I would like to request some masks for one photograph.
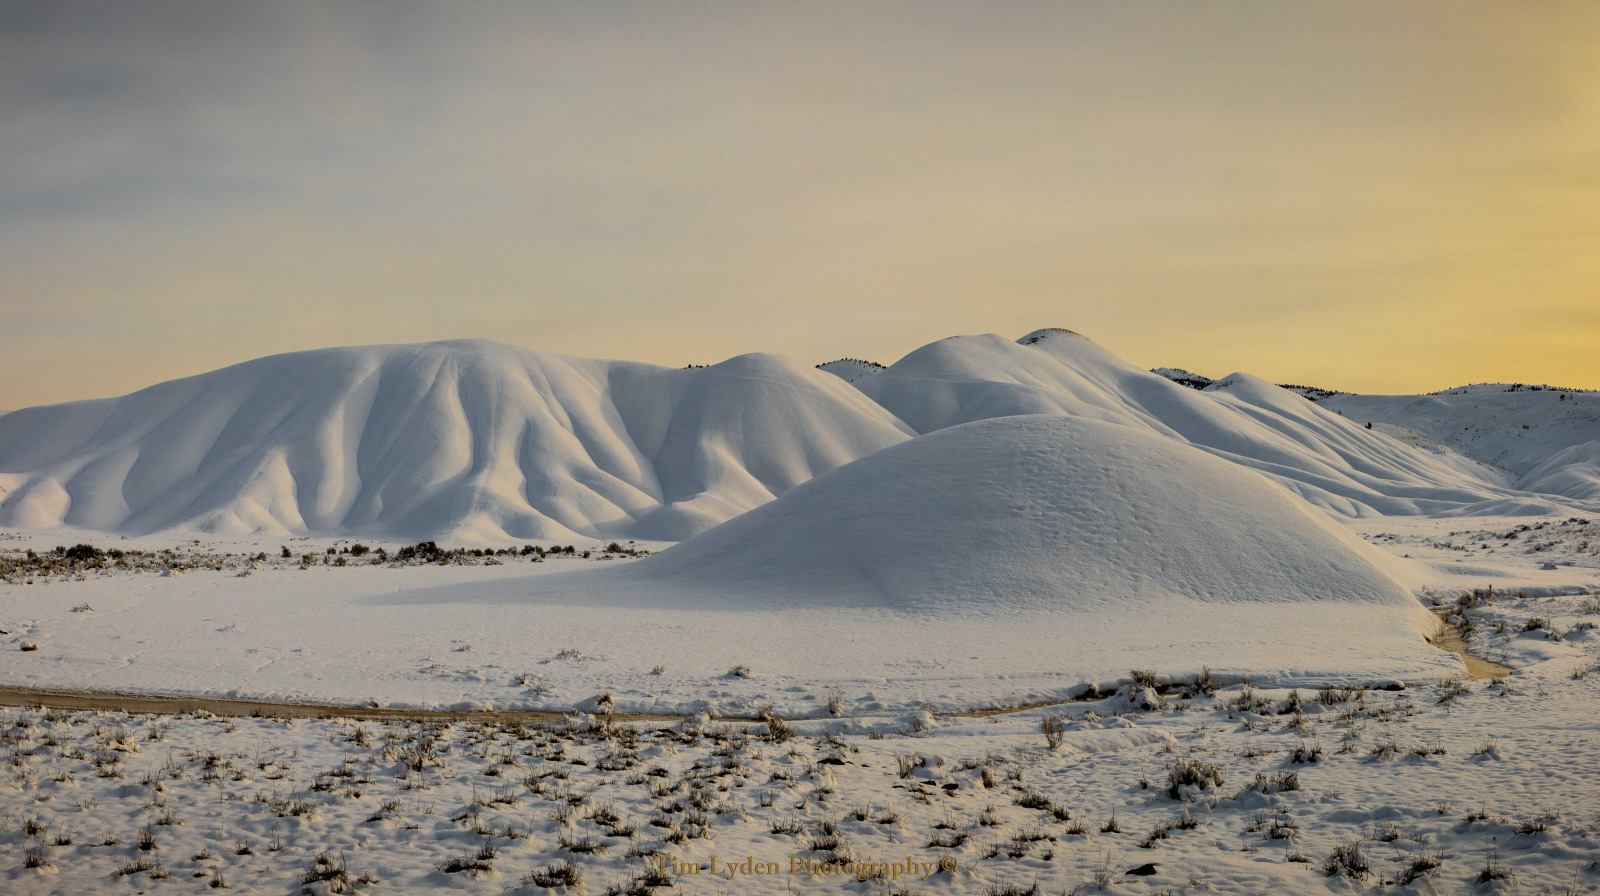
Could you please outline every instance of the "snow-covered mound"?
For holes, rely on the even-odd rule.
[[[996,335],[951,337],[918,349],[877,375],[854,385],[922,434],[974,420],[1022,414],[1057,414],[1117,423],[1178,440],[1273,477],[1315,504],[1350,516],[1483,513],[1509,514],[1562,512],[1566,505],[1517,491],[1372,430],[1258,378],[1236,373],[1197,391],[1128,364],[1079,334],[1054,329],[1037,331],[1014,342]]]
[[[575,359],[477,339],[412,345],[341,348],[273,356],[109,399],[24,409],[0,419],[0,525],[22,527],[73,526],[130,533],[185,528],[217,533],[282,532],[357,534],[398,538],[507,539],[626,538],[680,540],[729,519],[827,470],[908,438],[904,425],[839,379],[777,355],[746,354],[710,367],[679,370],[638,363]]]
[[[875,362],[850,358],[845,358],[817,365],[818,369],[832,374],[848,382],[853,383],[861,379],[881,373],[886,368],[882,365]]]
[[[1226,603],[1337,601],[1380,606],[1420,619],[1427,614],[1395,580],[1392,560],[1273,483],[1247,470],[1152,433],[1077,417],[1035,415],[998,418],[944,429],[839,468],[742,517],[627,568],[626,575],[746,603],[775,600],[785,607],[849,604],[895,609],[980,611],[988,607],[1126,613],[1131,605],[1156,605],[1175,600]]]
[[[813,664],[855,663],[906,625],[951,627],[950,637],[1008,624],[1014,635],[998,646],[955,648],[975,670],[1001,659],[1034,669],[1069,668],[1084,680],[1102,679],[1137,662],[1168,670],[1205,666],[1273,676],[1368,675],[1441,668],[1440,653],[1423,641],[1438,625],[1402,582],[1413,573],[1264,477],[1177,442],[1138,429],[1076,417],[1014,416],[956,426],[889,448],[831,472],[715,529],[629,567],[529,580],[528,600],[617,605],[684,612],[888,613],[850,624]],[[785,638],[775,638],[766,653],[783,654]]]
[[[1451,389],[1428,395],[1347,395],[1328,400],[1323,406],[1343,413],[1348,419],[1387,424],[1509,473],[1509,479],[1518,489],[1600,503],[1600,392],[1507,384],[1482,384]]]

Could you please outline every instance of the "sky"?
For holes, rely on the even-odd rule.
[[[1011,3],[84,3],[0,1],[0,409],[116,394],[267,354],[334,345],[486,337],[559,353],[684,365],[769,350],[815,363],[850,356],[886,363],[944,336],[1056,326],[1080,331],[1131,362],[1367,392],[1417,392],[1488,380],[1600,386],[1600,2]]]

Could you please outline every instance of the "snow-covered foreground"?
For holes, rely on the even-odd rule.
[[[851,666],[826,653],[861,639],[872,614],[829,606],[792,615],[701,611],[692,624],[630,609],[533,607],[479,598],[542,580],[625,575],[635,560],[526,555],[464,556],[446,566],[348,555],[349,543],[295,539],[289,560],[266,541],[195,543],[159,553],[152,538],[117,542],[152,571],[84,569],[6,585],[0,675],[9,684],[442,706],[585,707],[589,712],[544,725],[366,719],[233,719],[9,708],[0,719],[8,763],[0,795],[0,892],[156,892],[218,885],[251,892],[411,892],[442,889],[585,892],[1023,892],[1270,893],[1391,891],[1429,893],[1583,893],[1600,884],[1600,793],[1589,778],[1600,753],[1599,558],[1586,520],[1386,520],[1362,525],[1361,536],[1428,578],[1422,596],[1465,628],[1471,650],[1517,670],[1503,681],[1460,681],[1456,657],[1429,647],[1437,671],[1400,690],[1341,688],[1268,672],[1242,687],[1228,672],[1253,656],[1300,663],[1269,637],[1219,646],[1216,686],[1127,642],[1093,661],[1124,671],[1114,696],[983,717],[941,714],[940,709],[1025,703],[1080,690],[1074,676],[1037,667],[1041,620],[975,617],[941,635],[898,618],[902,636],[871,642],[882,666]],[[1382,680],[1384,649],[1413,650],[1408,641],[1364,646],[1346,660]],[[604,706],[684,715],[684,721],[606,724]],[[49,556],[53,533],[9,533],[5,549]],[[751,638],[784,617],[819,627],[810,641],[793,621],[783,638]],[[714,719],[701,712],[758,717],[767,706],[788,723]],[[1156,672],[1161,692],[1126,684],[1137,667]]]
[[[1265,893],[1363,892],[1474,893],[1579,893],[1600,885],[1600,795],[1591,778],[1600,756],[1600,673],[1596,673],[1598,603],[1591,597],[1514,598],[1467,601],[1475,648],[1517,656],[1526,643],[1560,644],[1567,658],[1499,681],[1436,682],[1403,690],[1273,690],[1193,684],[1163,695],[1130,686],[1111,698],[998,716],[720,723],[700,716],[675,723],[612,724],[588,714],[545,725],[127,715],[9,708],[0,718],[8,760],[0,786],[0,875],[5,893],[188,892],[210,885],[246,892],[410,892],[438,890],[598,893],[978,892]]]
[[[1296,656],[1264,637],[1274,629],[1336,629],[1346,611],[1342,604],[1298,613],[1217,608],[1210,619],[1220,628],[1253,634],[1250,642],[1202,641],[1180,635],[1181,620],[1149,619],[1138,649],[1089,643],[1066,650],[1061,629],[1046,612],[1000,612],[962,617],[841,608],[790,611],[646,610],[531,603],[513,596],[573,561],[529,565],[512,561],[503,566],[264,569],[245,579],[230,571],[195,570],[177,577],[123,574],[7,589],[6,650],[0,650],[0,681],[12,686],[212,695],[356,705],[474,708],[561,709],[591,706],[598,693],[611,693],[619,712],[750,714],[769,703],[795,716],[825,715],[830,694],[838,694],[851,713],[902,714],[923,704],[946,710],[1068,699],[1090,683],[1107,684],[1139,665],[1181,675],[1208,665],[1225,676],[1252,669],[1258,681],[1312,684],[1432,678],[1458,670],[1455,658],[1430,648],[1407,626],[1369,645],[1301,643],[1307,655]],[[1194,656],[1169,657],[1165,645],[1179,638]]]
[[[1078,637],[1093,622],[1047,609],[914,610],[828,606],[738,610],[575,605],[566,586],[538,594],[541,582],[611,580],[653,561],[549,556],[540,563],[523,556],[465,557],[448,564],[390,561],[325,552],[350,548],[346,542],[294,540],[291,559],[280,559],[276,543],[241,541],[183,546],[139,573],[121,567],[32,576],[33,584],[0,584],[0,684],[21,687],[153,693],[419,708],[592,709],[599,694],[609,694],[617,712],[750,716],[769,704],[788,717],[824,717],[835,700],[847,714],[896,719],[925,706],[943,712],[1074,699],[1090,684],[1111,688],[1135,667],[1178,679],[1207,668],[1231,683],[1246,675],[1260,687],[1425,681],[1461,673],[1457,658],[1427,645],[1410,625],[1369,629],[1361,639],[1315,638],[1350,628],[1352,610],[1346,603],[1273,605],[1180,601],[1172,617],[1137,610],[1113,640]],[[1449,602],[1462,591],[1492,588],[1504,593],[1585,595],[1600,591],[1600,557],[1588,523],[1559,520],[1389,520],[1362,527],[1372,546],[1410,564],[1425,601]],[[1571,661],[1571,645],[1541,639],[1485,649],[1515,668]],[[55,532],[0,540],[0,550],[50,552]],[[156,547],[146,539],[120,542],[131,550]]]

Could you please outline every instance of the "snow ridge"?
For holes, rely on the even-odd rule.
[[[1526,494],[1347,419],[1257,377],[1236,372],[1198,391],[1128,364],[1082,335],[1049,328],[1014,341],[992,334],[951,337],[917,349],[880,374],[855,385],[921,434],[993,417],[1032,414],[1072,416],[1116,423],[1164,436],[1266,474],[1317,506],[1346,516],[1545,513],[1567,506],[1562,501]]]
[[[23,409],[0,417],[0,527],[45,528],[63,525],[132,535],[174,529],[224,534],[288,533],[463,542],[596,539],[683,540],[742,514],[829,470],[919,435],[988,418],[1040,414],[1086,418],[1158,435],[1262,473],[1319,507],[1345,516],[1587,513],[1600,498],[1600,393],[1474,387],[1434,396],[1300,395],[1240,372],[1213,382],[1176,369],[1140,370],[1071,330],[1045,327],[1015,341],[994,334],[952,337],[917,349],[888,368],[849,358],[814,367],[772,354],[745,354],[711,366],[674,369],[641,363],[579,359],[482,340],[329,349],[268,357],[113,398]]]
[[[1368,396],[1358,395],[1340,396],[1323,404],[1351,419],[1376,422],[1469,459],[1504,471],[1508,482],[1518,489],[1589,503],[1600,502],[1600,392],[1507,384],[1478,384],[1425,395]]]
[[[909,437],[899,421],[833,376],[774,355],[746,354],[707,368],[677,370],[645,364],[568,358],[479,339],[409,345],[342,348],[280,355],[162,384],[119,398],[26,409],[0,418],[0,488],[0,525],[40,528],[61,524],[134,534],[175,528],[217,533],[338,533],[403,538],[514,539],[629,538],[677,541],[729,519],[828,469]]]

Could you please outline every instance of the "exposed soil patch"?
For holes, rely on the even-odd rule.
[[[1435,646],[1458,654],[1466,666],[1468,679],[1480,680],[1501,678],[1511,674],[1516,670],[1474,655],[1468,652],[1467,645],[1458,627],[1447,620],[1450,608],[1432,608],[1445,624],[1437,635],[1428,641]]]

